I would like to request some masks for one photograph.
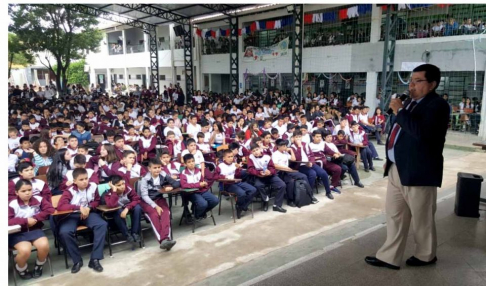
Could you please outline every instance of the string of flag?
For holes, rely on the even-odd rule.
[[[304,24],[331,22],[335,22],[340,20],[357,17],[371,12],[372,6],[371,4],[361,4],[355,6],[339,10],[319,13],[310,13],[304,14]],[[274,20],[266,20],[254,21],[249,25],[238,30],[238,36],[248,35],[255,31],[279,29],[293,24],[293,16],[287,16],[280,19]],[[207,38],[213,38],[217,39],[220,37],[229,37],[231,33],[231,29],[201,29],[197,28],[195,32],[197,36]]]

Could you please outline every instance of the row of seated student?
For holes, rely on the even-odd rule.
[[[339,188],[347,170],[356,185],[362,187],[354,162],[355,152],[346,148],[346,144],[351,143],[361,146],[366,171],[373,170],[373,160],[379,159],[376,151],[359,124],[342,120],[338,126],[329,125],[321,118],[310,121],[302,113],[284,114],[273,120],[267,117],[263,120],[251,120],[250,112],[246,118],[231,113],[213,118],[199,109],[197,113],[188,117],[185,126],[176,126],[177,120],[171,117],[157,119],[152,109],[131,122],[119,117],[96,116],[92,110],[80,122],[72,123],[60,115],[48,122],[41,116],[30,115],[28,122],[20,121],[9,128],[9,171],[20,176],[9,181],[9,225],[21,224],[21,232],[10,237],[9,244],[23,254],[16,258],[15,268],[23,279],[41,276],[45,252],[39,252],[33,274],[27,270],[28,248],[44,235],[40,227],[36,237],[30,235],[33,223],[40,223],[52,214],[51,195],[61,195],[57,210],[73,210],[69,217],[56,223],[50,218],[51,228],[57,232],[73,262],[72,272],[76,273],[84,265],[73,233],[78,225],[85,225],[93,230],[95,238],[91,257],[88,266],[102,272],[103,243],[106,232],[106,223],[96,211],[101,201],[98,191],[98,184],[108,184],[110,189],[103,197],[107,207],[120,206],[115,222],[128,242],[138,242],[140,225],[135,222],[129,231],[123,221],[129,213],[135,219],[145,213],[149,219],[162,249],[170,250],[176,244],[170,235],[170,212],[160,190],[183,188],[197,190],[183,195],[183,199],[197,206],[189,219],[202,220],[220,202],[209,190],[213,183],[222,178],[241,178],[242,182],[230,186],[227,190],[237,196],[237,218],[241,217],[255,196],[261,197],[267,212],[270,198],[265,186],[271,185],[276,194],[272,210],[284,213],[283,202],[286,196],[288,206],[294,207],[292,180],[302,180],[312,188],[316,188],[316,179],[320,178],[329,199],[333,199],[332,192],[340,193]],[[48,167],[47,182],[34,178],[42,167]],[[128,185],[132,178],[141,178],[139,194]],[[94,129],[96,134],[103,134],[105,140],[98,144],[92,140],[91,133]],[[211,151],[222,145],[228,145],[228,149],[221,154]],[[30,195],[21,196],[18,191],[30,187]],[[30,143],[29,136],[38,133],[40,138]],[[164,145],[164,151],[159,152],[157,145]],[[312,197],[313,204],[318,200]]]

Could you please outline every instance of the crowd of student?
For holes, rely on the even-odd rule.
[[[42,228],[42,221],[49,219],[52,231],[56,232],[65,250],[73,262],[72,273],[78,272],[83,265],[75,235],[77,225],[84,225],[93,231],[93,248],[88,266],[102,272],[103,248],[108,223],[96,212],[101,203],[111,207],[120,207],[114,217],[116,225],[126,240],[133,243],[140,241],[140,220],[144,215],[151,224],[161,249],[170,250],[177,242],[171,237],[170,210],[164,194],[175,189],[192,189],[180,195],[193,212],[184,218],[189,222],[199,221],[211,216],[211,209],[218,205],[220,199],[212,193],[219,179],[243,179],[226,187],[226,191],[236,196],[236,215],[238,219],[247,211],[255,197],[261,198],[264,211],[268,210],[270,198],[274,194],[273,211],[284,213],[283,202],[292,207],[296,206],[295,190],[297,181],[310,191],[310,203],[318,203],[312,192],[320,182],[324,187],[328,199],[334,199],[332,192],[340,193],[341,180],[350,175],[356,186],[363,188],[355,164],[356,148],[360,148],[365,171],[375,171],[372,161],[380,159],[368,135],[374,135],[380,145],[384,119],[379,109],[370,121],[367,115],[369,109],[355,106],[345,117],[333,98],[321,106],[291,104],[287,95],[278,91],[261,94],[242,94],[233,99],[226,97],[211,97],[197,90],[190,104],[184,105],[169,86],[159,98],[147,91],[129,96],[109,97],[95,90],[89,95],[78,93],[60,98],[46,99],[43,95],[27,92],[9,96],[9,184],[8,188],[9,212],[9,225],[21,225],[21,232],[9,236],[9,246],[17,250],[15,269],[23,280],[41,276],[49,246]],[[49,216],[55,212],[51,197],[61,195],[56,211],[73,211],[58,221]],[[27,265],[32,245],[36,246],[38,254],[32,273]],[[48,168],[45,181],[37,177],[43,166]],[[104,183],[110,189],[100,196],[98,189]],[[129,213],[131,217],[131,228],[127,229],[126,218]],[[135,178],[140,178],[139,183],[130,183]]]

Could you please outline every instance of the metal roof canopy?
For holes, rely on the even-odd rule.
[[[150,25],[158,25],[174,23],[177,24],[189,24],[191,19],[203,16],[207,16],[221,13],[229,17],[234,15],[235,10],[249,6],[255,6],[255,4],[73,4],[73,6],[84,6],[84,9],[90,8],[96,10],[98,14],[111,14],[111,16],[115,16],[122,17],[129,21],[130,20]]]

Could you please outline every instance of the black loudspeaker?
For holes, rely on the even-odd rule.
[[[471,217],[477,218],[480,217],[479,210],[481,187],[483,180],[483,176],[467,173],[463,173],[459,172],[458,177],[456,191],[455,209],[454,209],[456,216]]]
[[[184,34],[184,27],[183,29],[182,25],[178,25],[180,26],[174,26],[173,28],[176,36],[183,36]]]

